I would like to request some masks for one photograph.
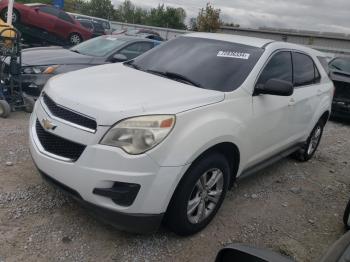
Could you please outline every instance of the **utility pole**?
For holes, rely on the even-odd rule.
[[[7,24],[12,25],[13,11],[14,0],[9,0],[8,3],[7,18]]]

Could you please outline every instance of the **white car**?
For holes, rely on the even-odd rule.
[[[49,81],[36,105],[30,121],[30,148],[33,159],[43,177],[70,193],[95,212],[103,220],[111,222],[120,229],[138,232],[155,231],[162,222],[177,234],[188,235],[200,231],[213,219],[224,199],[226,193],[236,179],[253,173],[282,158],[291,154],[303,161],[309,160],[315,152],[330,114],[334,87],[320,61],[324,57],[322,53],[302,46],[269,40],[221,34],[196,33],[178,37],[124,64],[103,65],[54,77]]]

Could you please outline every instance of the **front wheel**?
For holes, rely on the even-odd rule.
[[[324,127],[324,123],[320,120],[316,125],[312,131],[308,139],[302,149],[301,149],[293,154],[293,157],[298,160],[302,162],[305,162],[311,159],[315,153],[320,143],[323,133]]]
[[[216,153],[212,153],[194,163],[187,172],[178,186],[169,206],[165,218],[165,224],[176,234],[184,236],[193,234],[198,232],[208,225],[214,217],[221,205],[225,197],[229,184],[230,168],[227,160],[222,154]]]
[[[15,24],[20,22],[20,16],[18,11],[14,9],[13,8],[12,19],[12,23]],[[3,10],[0,15],[1,19],[5,22],[7,22],[8,12],[7,8]]]
[[[69,43],[74,46],[75,45],[80,44],[83,40],[81,36],[77,33],[72,33],[69,37]]]

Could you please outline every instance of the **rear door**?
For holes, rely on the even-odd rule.
[[[56,34],[63,38],[68,39],[69,35],[72,31],[72,27],[75,26],[75,22],[73,18],[69,15],[66,13],[62,11],[60,11],[58,15],[58,18],[55,25],[55,30]]]
[[[55,25],[59,11],[59,9],[49,6],[42,5],[44,6],[35,7],[34,15],[28,17],[28,24],[45,30],[46,31],[53,33]]]
[[[252,147],[253,156],[248,163],[251,165],[258,163],[270,157],[283,150],[293,143],[291,137],[293,133],[291,127],[291,116],[290,103],[291,97],[278,96],[262,94],[260,95],[253,96],[253,118],[250,127],[250,134],[253,140]],[[290,51],[278,51],[272,55],[259,76],[256,85],[264,85],[269,79],[278,79],[287,81],[292,83],[293,79],[292,56]]]
[[[312,58],[307,54],[299,52],[293,52],[293,73],[294,93],[292,97],[292,101],[289,108],[292,110],[292,123],[291,128],[296,140],[297,139],[302,141],[309,131],[308,128],[321,101],[322,90],[320,83],[320,74]]]

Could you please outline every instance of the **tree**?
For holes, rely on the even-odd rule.
[[[113,16],[114,11],[114,7],[110,0],[89,0],[91,1],[85,3],[85,5],[83,9],[85,15],[86,14],[92,16],[98,17],[106,19],[111,19]]]
[[[220,27],[222,23],[220,19],[220,15],[221,11],[220,9],[215,9],[209,4],[211,3],[207,3],[206,7],[201,9],[196,20],[197,24],[198,31],[207,32],[216,32]]]
[[[163,3],[162,5],[159,4],[157,8],[152,8],[150,11],[146,20],[146,24],[149,25],[154,26],[171,28],[178,29],[186,29],[185,21],[186,15],[186,11],[182,8],[178,8],[168,7],[170,6],[165,7]]]

